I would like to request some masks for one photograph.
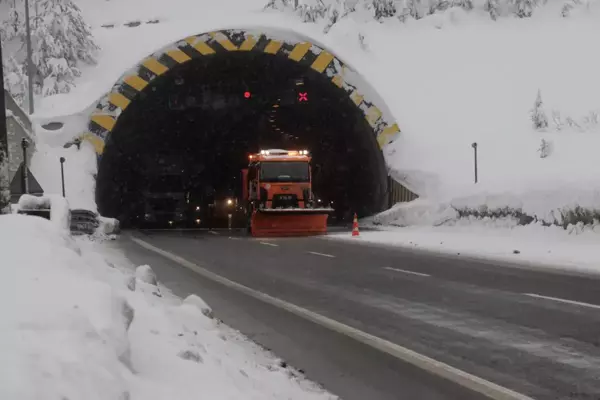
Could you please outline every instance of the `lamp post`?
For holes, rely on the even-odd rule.
[[[22,174],[21,179],[22,185],[21,189],[23,194],[29,194],[28,177],[27,152],[27,148],[29,147],[29,142],[26,138],[22,138],[21,145],[23,153],[23,163]]]
[[[65,190],[64,168],[64,162],[66,161],[64,157],[60,157],[61,171],[61,176],[62,190],[62,194],[63,198],[66,197]]]
[[[26,35],[27,61],[28,81],[29,113],[31,116],[34,112],[34,102],[33,85],[34,67],[32,59],[31,27],[30,26],[29,4],[29,0],[25,0],[25,13]]]
[[[0,214],[6,211],[10,201],[10,187],[8,161],[8,143],[7,128],[5,106],[5,98],[3,66],[2,59],[2,45],[0,42]]]

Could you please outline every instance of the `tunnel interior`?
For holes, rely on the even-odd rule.
[[[191,224],[204,222],[203,212],[211,201],[218,206],[225,199],[236,199],[236,212],[241,209],[241,169],[247,167],[249,154],[265,149],[308,149],[312,156],[313,192],[323,205],[330,205],[336,210],[330,217],[331,222],[347,222],[355,212],[362,216],[374,214],[384,209],[387,180],[385,163],[372,129],[345,91],[332,84],[329,78],[305,66],[282,57],[256,52],[229,52],[192,60],[174,68],[151,82],[122,113],[106,141],[104,153],[99,161],[96,189],[96,199],[100,214],[120,219],[124,226],[137,226],[145,213],[148,195],[166,206],[178,194],[184,193],[186,211],[198,211],[197,215],[184,217]]]

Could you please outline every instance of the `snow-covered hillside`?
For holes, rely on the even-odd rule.
[[[551,222],[559,209],[581,206],[589,210],[600,209],[600,164],[595,160],[600,141],[600,77],[600,57],[594,49],[600,33],[600,6],[592,1],[574,9],[567,18],[562,17],[563,2],[550,2],[538,8],[531,18],[502,17],[492,21],[481,2],[476,2],[471,12],[456,7],[416,20],[409,18],[402,22],[395,17],[375,21],[370,12],[359,8],[340,19],[324,33],[327,20],[305,23],[293,10],[262,10],[265,1],[230,0],[218,2],[183,0],[145,2],[141,8],[138,0],[97,2],[90,0],[77,0],[100,48],[97,65],[84,67],[71,93],[47,97],[38,105],[38,118],[79,113],[75,122],[59,132],[41,132],[42,140],[47,143],[69,139],[86,128],[82,112],[111,87],[121,74],[145,56],[161,47],[194,33],[227,27],[248,26],[286,29],[301,33],[324,45],[359,71],[384,99],[402,129],[400,138],[384,150],[393,175],[423,198],[430,214],[441,208],[475,209],[485,205],[495,208],[509,207]],[[539,90],[550,126],[535,131],[530,115]],[[473,142],[478,143],[479,183],[473,184]],[[86,202],[93,203],[93,195],[88,193]],[[140,22],[141,26],[131,27],[129,22]],[[46,162],[40,158],[37,162],[40,167]],[[90,173],[80,180],[90,180]]]

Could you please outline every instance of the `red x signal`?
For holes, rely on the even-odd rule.
[[[308,93],[306,92],[300,92],[298,95],[298,101],[301,102],[307,102],[308,100]]]

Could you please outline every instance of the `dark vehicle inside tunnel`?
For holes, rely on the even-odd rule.
[[[284,57],[252,52],[229,52],[192,60],[176,67],[151,82],[122,113],[108,138],[99,166],[96,191],[97,204],[102,215],[120,219],[123,227],[138,227],[148,220],[149,198],[169,197],[174,198],[170,211],[180,219],[179,224],[189,227],[225,227],[232,218],[238,226],[245,220],[240,202],[242,189],[241,171],[248,163],[248,154],[269,148],[288,149],[309,149],[312,156],[313,190],[319,203],[331,205],[336,211],[330,217],[330,223],[350,222],[355,211],[361,217],[384,210],[387,180],[385,164],[372,129],[363,115],[344,91],[336,86],[324,75]],[[287,174],[296,179],[308,173],[291,167],[290,171],[272,171],[272,179],[284,179]],[[175,225],[171,216],[165,218],[166,226]]]

